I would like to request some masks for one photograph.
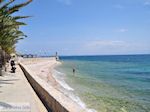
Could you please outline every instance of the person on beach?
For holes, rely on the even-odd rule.
[[[60,60],[59,59],[57,51],[55,57],[56,61]]]
[[[76,71],[74,67],[73,69],[73,74],[74,76]]]
[[[12,71],[10,72],[15,73],[16,68],[15,65],[15,61],[13,60],[10,61],[11,69]]]

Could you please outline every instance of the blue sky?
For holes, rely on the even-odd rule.
[[[53,54],[57,51],[61,55],[86,55],[121,54],[133,54],[150,53],[150,0],[43,0],[34,0],[30,5],[20,11],[19,14],[24,15],[30,15],[34,17],[24,20],[28,25],[20,28],[29,36],[17,44],[17,51],[22,53],[47,54]]]

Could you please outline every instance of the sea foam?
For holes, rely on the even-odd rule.
[[[72,88],[65,82],[63,76],[66,75],[62,73],[55,70],[54,70],[52,74],[53,74],[53,76],[58,83],[64,88],[70,91],[71,91],[75,90]]]
[[[61,92],[68,97],[78,104],[84,109],[88,112],[98,112],[96,110],[92,109],[88,109],[86,105],[78,96],[73,93],[74,89],[69,86],[65,81],[64,79],[65,75],[65,74],[58,71],[54,69],[52,74],[55,79],[64,89],[60,89]]]

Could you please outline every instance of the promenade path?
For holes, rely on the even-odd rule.
[[[47,111],[43,104],[38,97],[28,82],[21,69],[17,64],[16,69],[16,73],[10,73],[9,71],[2,76],[0,76],[0,112],[10,112],[14,111],[15,112],[47,112]]]

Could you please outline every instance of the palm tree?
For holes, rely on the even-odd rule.
[[[18,11],[23,7],[27,5],[33,1],[31,0],[29,0],[23,3],[17,4],[12,6],[11,4],[14,2],[15,2],[15,0],[11,0],[7,2],[5,1],[7,0],[0,0],[0,5],[1,3],[0,10],[0,46],[1,50],[0,57],[0,62],[1,62],[0,64],[3,64],[4,66],[5,62],[5,58],[1,58],[4,57],[4,54],[9,54],[13,52],[15,52],[15,45],[19,40],[25,38],[23,37],[27,37],[26,36],[23,32],[19,30],[20,26],[25,25],[27,25],[23,22],[18,21],[18,20],[30,17],[28,16],[12,16],[12,14]],[[2,52],[4,51],[5,53]],[[2,4],[3,2],[3,6]],[[1,65],[0,66],[1,68]]]

